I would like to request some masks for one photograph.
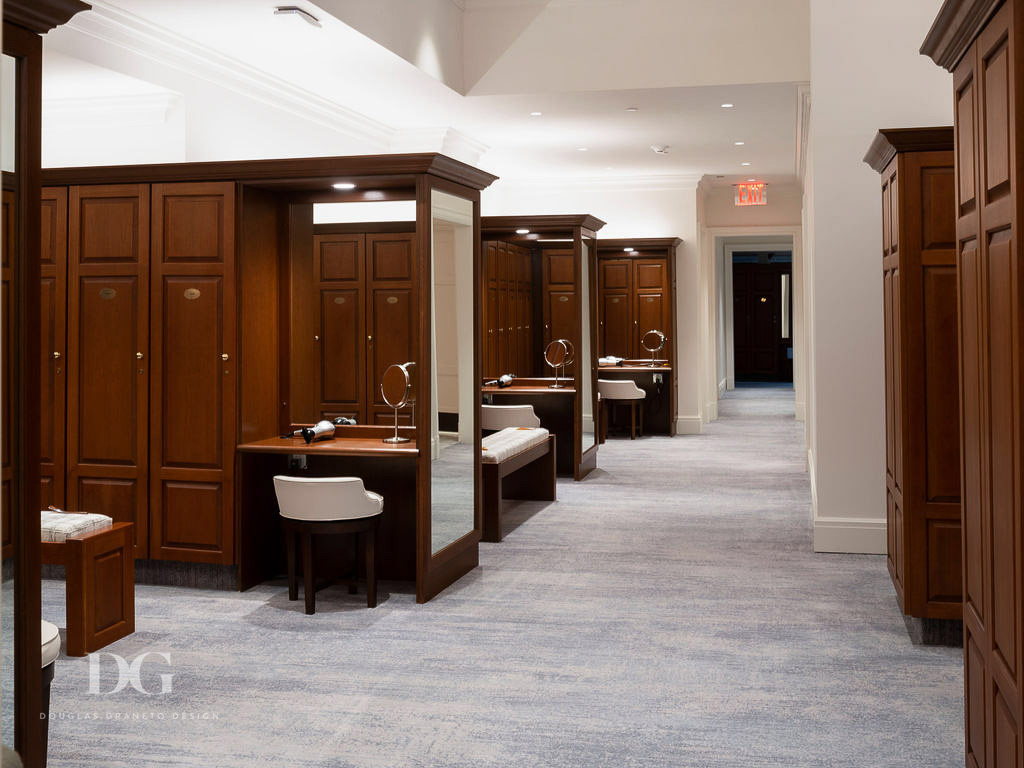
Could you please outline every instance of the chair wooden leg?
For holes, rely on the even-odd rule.
[[[286,551],[288,582],[288,597],[289,601],[296,601],[298,597],[298,584],[296,570],[296,558],[297,540],[295,532],[293,528],[289,527],[286,530]]]
[[[315,613],[315,592],[313,558],[313,538],[312,534],[308,529],[302,532],[304,584],[305,612],[309,616]]]
[[[375,528],[371,528],[363,533],[365,557],[367,588],[367,605],[370,609],[376,607],[377,601],[377,590],[375,566]]]
[[[631,432],[630,436],[632,441],[636,439],[637,423],[637,410],[636,405],[637,401],[635,399],[630,401],[631,409]]]
[[[353,550],[353,559],[351,579],[348,588],[348,594],[353,595],[357,594],[358,588],[359,570],[359,534],[357,531],[353,536],[354,543]]]
[[[639,435],[643,437],[644,429],[644,420],[645,400],[638,400],[639,418]]]

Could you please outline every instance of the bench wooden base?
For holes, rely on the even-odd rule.
[[[134,536],[132,523],[115,523],[110,527],[90,532],[61,542],[41,542],[42,563],[65,566],[67,635],[65,652],[69,656],[84,656],[134,632],[135,624],[134,589]]]
[[[555,435],[551,434],[546,441],[500,463],[482,463],[483,499],[483,523],[482,540],[488,542],[499,542],[503,539],[501,512],[503,498],[522,500],[556,500],[556,464]]]

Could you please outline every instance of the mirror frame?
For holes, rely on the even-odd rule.
[[[597,391],[598,367],[596,351],[597,333],[596,317],[597,307],[597,283],[596,257],[598,248],[596,230],[581,226],[574,231],[574,247],[576,266],[576,285],[578,294],[582,293],[584,269],[587,275],[587,295],[581,297],[586,303],[588,332],[587,345],[589,349],[589,369],[586,373],[590,378],[591,411],[594,439],[591,445],[583,447],[583,376],[582,365],[578,364],[574,366],[575,387],[578,395],[575,399],[576,480],[580,480],[597,467],[597,456],[599,445],[599,417]],[[578,301],[577,322],[577,332],[582,346],[583,334],[583,303]],[[580,363],[582,356],[575,361]]]
[[[481,434],[477,426],[480,422],[480,397],[474,399],[474,500],[473,529],[437,552],[432,552],[432,518],[431,453],[428,447],[431,430],[431,409],[426,407],[417,408],[415,424],[418,449],[416,572],[417,602],[426,602],[479,564],[479,544],[482,534]],[[479,285],[481,269],[480,191],[463,185],[430,175],[420,175],[416,183],[416,227],[418,267],[419,335],[417,369],[417,398],[422,403],[430,403],[432,399],[432,375],[434,362],[431,356],[432,282],[429,278],[433,256],[432,211],[432,192],[436,190],[468,200],[473,205],[473,276],[473,285]],[[473,290],[473,381],[481,380],[480,292]]]

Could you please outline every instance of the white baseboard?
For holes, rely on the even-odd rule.
[[[677,435],[696,435],[702,433],[703,420],[699,417],[694,416],[692,417],[678,417],[676,423],[676,431]]]
[[[816,517],[813,522],[813,548],[815,552],[873,554],[886,554],[886,520],[859,518],[828,518]]]
[[[806,421],[806,403],[799,401],[795,401],[795,419],[798,421]]]
[[[716,420],[718,417],[718,401],[716,400],[705,403],[704,414],[704,422],[707,423]]]
[[[728,377],[726,380],[726,389],[731,390],[735,389],[735,377]]]
[[[720,398],[727,390],[728,388],[728,382],[726,378],[722,378],[718,384],[718,394]]]

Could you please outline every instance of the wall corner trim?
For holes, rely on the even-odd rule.
[[[886,532],[887,528],[885,520],[869,518],[815,517],[813,523],[813,550],[819,553],[846,553],[884,555],[887,550]]]

